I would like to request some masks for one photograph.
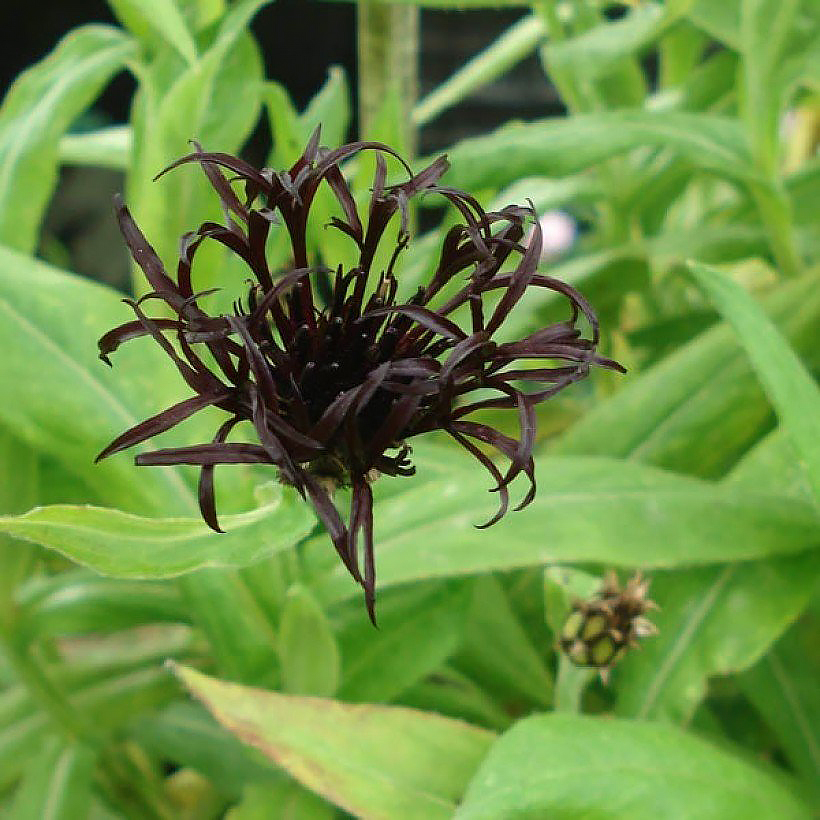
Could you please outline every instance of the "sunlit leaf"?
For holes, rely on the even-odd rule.
[[[352,814],[372,818],[450,818],[466,784],[494,737],[490,732],[440,716],[399,707],[341,703],[326,699],[284,695],[223,682],[186,667],[175,667],[184,685],[209,708],[219,722],[247,743],[262,751],[301,783]]]

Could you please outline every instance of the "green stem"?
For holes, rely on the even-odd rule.
[[[416,132],[412,119],[412,111],[418,96],[419,9],[409,5],[395,5],[379,3],[369,0],[361,0],[357,6],[357,31],[358,41],[360,134],[365,135],[370,133],[377,114],[388,94],[396,94],[401,110],[401,150],[411,157],[415,154]]]
[[[751,195],[755,203],[761,220],[767,232],[772,253],[776,264],[783,275],[789,277],[799,276],[803,269],[803,262],[797,250],[790,204],[778,180],[768,182],[754,182],[749,185]]]

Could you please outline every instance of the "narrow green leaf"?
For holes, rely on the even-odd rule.
[[[193,768],[209,779],[217,789],[229,798],[238,798],[245,786],[251,784],[275,785],[282,777],[273,765],[254,750],[243,744],[232,734],[215,722],[209,713],[198,704],[177,700],[158,712],[142,716],[132,722],[133,738],[153,755],[181,766]]]
[[[187,688],[206,705],[219,722],[247,743],[262,751],[301,783],[354,815],[387,820],[398,817],[426,819],[451,817],[457,800],[493,738],[492,733],[447,718],[399,707],[346,704],[330,700],[278,694],[222,682],[185,667],[175,667],[178,675]]]
[[[186,623],[190,615],[174,586],[167,583],[134,582],[101,577],[81,569],[33,581],[25,586],[17,596],[18,609],[17,638],[22,641],[51,640],[63,635],[111,632],[151,623],[166,622]],[[25,554],[18,543],[14,546],[17,552]]]
[[[136,34],[149,29],[158,34],[182,56],[190,65],[197,61],[197,47],[183,15],[175,0],[108,0],[115,14]]]
[[[742,690],[766,720],[781,743],[788,760],[802,776],[806,785],[820,806],[820,691],[817,684],[819,670],[815,650],[818,626],[817,618],[809,615],[791,629],[754,668],[737,679]]]
[[[447,178],[448,184],[469,190],[509,183],[518,178],[535,174],[558,176],[576,173],[602,161],[640,146],[662,147],[685,157],[699,167],[724,176],[743,179],[754,176],[744,135],[737,121],[716,115],[674,111],[622,110],[507,125],[488,135],[464,140],[447,151],[452,166]]]
[[[555,442],[550,452],[613,455],[708,477],[721,477],[770,425],[771,408],[732,330],[723,324],[705,332],[642,373],[629,379],[615,395],[599,403]],[[813,276],[781,286],[765,300],[766,310],[798,350],[813,359],[817,351],[816,327],[820,306],[820,291]]]
[[[237,153],[256,124],[260,110],[263,73],[260,51],[247,28],[254,14],[270,0],[243,0],[232,5],[218,27],[212,44],[193,65],[186,67],[175,66],[168,59],[155,61],[141,76],[133,114],[134,154],[127,182],[128,201],[135,218],[165,264],[170,267],[176,266],[179,237],[208,219],[222,221],[219,201],[199,168],[193,166],[176,170],[155,183],[152,178],[171,162],[190,152],[189,140],[198,140],[205,149]],[[233,276],[238,283],[246,274],[244,265],[220,247],[208,246],[200,249],[193,274],[196,288],[201,290],[220,285]],[[136,280],[136,290],[145,290],[141,275]]]
[[[597,458],[539,458],[537,466],[538,494],[534,502],[522,512],[511,513],[488,532],[474,528],[488,512],[487,479],[481,472],[462,466],[454,457],[448,476],[410,483],[406,490],[376,502],[376,572],[382,588],[413,580],[447,577],[561,562],[601,562],[617,566],[660,567],[689,566],[797,553],[819,542],[818,515],[810,504],[772,494],[716,485],[627,462]],[[340,568],[316,583],[322,599],[337,600],[356,595],[355,588]],[[425,475],[424,462],[416,459],[420,477]]]
[[[117,352],[114,372],[98,360],[95,341],[115,324],[129,319],[128,311],[119,301],[119,294],[83,278],[59,271],[35,259],[5,248],[0,248],[0,344],[6,353],[0,360],[0,389],[13,393],[15,400],[0,403],[0,421],[35,449],[54,458],[70,472],[78,475],[106,502],[132,510],[194,510],[194,495],[177,470],[144,471],[137,477],[130,458],[123,455],[94,466],[93,458],[116,434],[179,400],[181,386],[158,347],[137,342]]]
[[[69,165],[83,165],[108,168],[123,171],[127,169],[131,158],[132,144],[132,129],[128,124],[108,127],[95,131],[66,135],[59,141],[59,158],[61,163]]]
[[[314,525],[314,518],[305,504],[292,492],[271,484],[263,504],[250,512],[223,517],[224,534],[215,533],[199,518],[145,518],[115,509],[64,505],[37,508],[21,516],[0,516],[0,531],[21,539],[38,543],[102,574],[123,578],[156,578],[171,577],[206,567],[235,567],[249,565],[272,553],[286,549],[306,535]]]
[[[405,705],[453,717],[494,730],[502,730],[508,728],[512,721],[511,717],[496,700],[469,677],[449,666],[442,666],[437,669],[435,674],[420,682],[402,695],[399,702]]]
[[[654,40],[681,15],[682,10],[676,9],[674,2],[663,5],[650,4],[636,7],[625,17],[613,23],[605,22],[574,37],[546,45],[545,50],[550,66],[558,66],[561,71],[574,71],[580,76],[596,79],[601,76],[619,60],[639,52]]]
[[[85,110],[111,78],[136,51],[134,42],[119,30],[108,26],[90,25],[75,29],[66,35],[51,54],[19,76],[6,95],[0,107],[0,242],[22,251],[31,252],[36,248],[41,219],[57,180],[59,140],[79,114]]]
[[[334,807],[311,792],[306,790],[293,781],[283,781],[275,785],[253,785],[246,787],[240,802],[225,814],[225,820],[333,820],[338,815]]]
[[[697,282],[733,327],[748,355],[786,431],[791,438],[799,458],[814,488],[817,500],[820,501],[820,390],[795,353],[765,313],[741,286],[716,269],[690,262],[690,269]],[[816,278],[815,287],[820,283]]]
[[[508,29],[495,41],[466,63],[444,82],[432,91],[414,107],[411,117],[415,125],[422,126],[433,120],[445,110],[457,104],[479,88],[493,81],[535,50],[546,36],[546,29],[541,17],[534,14],[523,18]]]
[[[778,162],[778,132],[781,107],[786,103],[780,66],[783,56],[783,50],[788,40],[801,0],[742,0],[740,26],[742,61],[741,108],[756,160],[768,174],[776,174]]]
[[[464,646],[455,659],[454,664],[486,686],[500,688],[507,694],[521,695],[545,707],[552,702],[553,680],[541,656],[534,647],[521,623],[512,609],[504,589],[497,579],[488,576],[475,581],[471,605],[466,623]]]
[[[288,591],[280,620],[278,649],[282,674],[282,688],[284,692],[294,694],[332,696],[338,688],[340,675],[340,657],[339,648],[324,612],[307,588],[297,584]]]
[[[38,502],[40,460],[35,452],[0,427],[0,513],[17,513],[25,511]],[[13,593],[17,587],[30,573],[36,561],[36,556],[33,551],[20,551],[10,538],[0,535],[0,612],[7,613],[11,605]]]
[[[466,591],[459,586],[440,584],[418,584],[410,587],[389,592],[378,601],[378,631],[374,630],[359,601],[354,600],[349,616],[339,625],[339,641],[343,658],[342,676],[339,697],[345,700],[360,702],[389,702],[439,667],[454,653],[462,640],[466,605]]]
[[[750,820],[791,819],[808,820],[810,810],[770,773],[706,742],[672,727],[607,718],[554,714],[528,718],[515,725],[493,747],[470,784],[456,815],[457,820],[552,817],[563,818],[627,816],[636,820],[655,820],[659,817],[680,820],[696,817],[711,820],[740,817]]]
[[[708,678],[744,670],[756,663],[772,644],[803,610],[811,594],[820,565],[820,553],[814,552],[776,560],[746,562],[717,568],[707,567],[671,573],[658,573],[653,577],[651,593],[662,609],[651,617],[660,634],[642,642],[642,651],[629,654],[615,670],[615,682],[618,692],[617,712],[626,716],[687,722],[706,693]]]
[[[88,815],[92,795],[92,779],[94,768],[94,755],[92,751],[79,745],[66,746],[62,741],[51,739],[30,761],[15,798],[10,817],[14,820],[74,820]]]

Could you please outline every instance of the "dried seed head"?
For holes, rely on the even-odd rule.
[[[647,597],[649,582],[638,573],[621,588],[615,573],[610,571],[597,594],[586,601],[576,601],[562,628],[559,643],[561,649],[575,665],[600,669],[603,675],[631,649],[639,647],[639,639],[657,634],[657,629],[644,615],[649,611],[657,609],[657,605]]]

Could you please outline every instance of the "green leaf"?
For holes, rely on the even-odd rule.
[[[816,801],[820,804],[820,690],[817,685],[819,669],[815,647],[817,638],[818,622],[816,617],[809,616],[797,623],[756,666],[737,679],[741,689],[763,716],[780,741],[788,760],[802,776],[807,786],[813,793]]]
[[[93,456],[123,430],[179,400],[182,387],[159,348],[137,342],[117,352],[115,373],[97,360],[96,340],[111,327],[129,318],[129,312],[119,301],[119,294],[83,278],[59,271],[35,259],[0,247],[0,344],[6,352],[0,360],[0,387],[13,393],[15,400],[0,403],[0,421],[33,448],[54,458],[68,471],[80,476],[104,501],[131,510],[195,509],[194,494],[177,470],[142,471],[137,478],[129,457],[118,457],[94,466]]]
[[[338,688],[340,675],[340,657],[339,648],[324,612],[310,592],[304,586],[296,584],[290,588],[285,601],[280,622],[278,646],[282,677],[282,689],[286,693],[325,696],[333,695]]]
[[[229,798],[238,798],[244,787],[250,784],[274,785],[282,778],[273,765],[254,750],[243,744],[232,734],[216,723],[209,713],[198,704],[176,700],[159,712],[143,716],[133,722],[132,729],[134,739],[153,755],[181,766],[193,768],[209,779],[217,789]]]
[[[109,4],[116,15],[137,36],[152,29],[170,45],[191,65],[197,61],[197,47],[183,15],[175,0],[108,0]]]
[[[132,128],[127,125],[117,125],[89,132],[65,135],[59,142],[59,159],[62,164],[110,168],[123,171],[127,169],[130,161],[132,148]]]
[[[219,722],[245,742],[262,751],[298,781],[354,815],[376,818],[451,818],[456,802],[493,738],[492,733],[453,720],[400,707],[346,704],[326,699],[284,695],[223,682],[178,665],[176,672],[187,688],[209,708]]]
[[[355,600],[348,617],[339,625],[339,641],[342,652],[343,671],[339,697],[344,700],[362,702],[387,702],[393,700],[424,677],[432,673],[454,653],[462,640],[466,605],[465,589],[450,585],[419,584],[408,588],[391,591],[378,599],[378,630],[374,630],[359,601]]]
[[[57,180],[59,140],[72,123],[97,96],[113,75],[123,68],[127,59],[135,53],[135,43],[120,31],[110,26],[92,25],[78,28],[67,34],[50,55],[20,75],[9,90],[0,107],[0,242],[22,251],[31,252],[36,248],[40,223]]]
[[[533,14],[519,20],[492,43],[467,62],[445,81],[433,90],[414,107],[412,114],[413,123],[417,126],[422,126],[433,120],[444,111],[460,102],[476,90],[496,79],[535,50],[546,36],[545,26],[540,16]]]
[[[652,596],[662,608],[651,617],[659,628],[659,634],[644,643],[642,652],[630,654],[615,671],[619,695],[617,710],[623,715],[688,721],[707,690],[709,677],[742,671],[755,664],[804,609],[814,588],[820,561],[820,552],[816,551],[804,555],[660,574],[653,581]],[[776,491],[811,500],[795,477],[796,467],[790,459],[787,441],[781,431],[771,434],[752,450],[729,475],[729,484],[742,489]]]
[[[487,476],[454,458],[448,474],[425,481],[406,482],[408,489],[376,502],[376,571],[381,588],[414,580],[447,577],[561,562],[602,562],[618,566],[657,567],[689,566],[799,552],[818,543],[820,518],[810,504],[768,493],[751,492],[684,477],[628,462],[598,458],[539,458],[537,465],[538,496],[523,512],[511,513],[488,533],[474,528],[488,514]],[[339,567],[315,586],[323,600],[340,600],[356,594],[356,589]],[[420,477],[425,475],[424,460],[416,459]]]
[[[309,508],[292,491],[270,484],[264,504],[249,512],[223,517],[224,534],[214,533],[200,518],[145,518],[115,509],[86,506],[58,505],[36,508],[21,516],[0,516],[0,532],[42,545],[102,574],[123,578],[167,578],[207,567],[235,567],[249,565],[271,554],[289,548],[308,533],[315,524]]]
[[[687,14],[692,22],[714,38],[737,50],[740,44],[740,24],[741,4],[740,0],[728,0],[724,2],[716,3],[711,0],[696,0]]]
[[[577,76],[596,79],[602,76],[623,58],[639,52],[654,40],[681,15],[682,10],[674,8],[683,4],[668,3],[664,5],[649,4],[636,7],[625,17],[612,23],[603,23],[567,40],[548,44],[544,49],[550,65],[562,71],[573,71]]]
[[[0,428],[0,512],[7,513],[23,512],[37,503],[39,484],[39,459],[33,450]],[[34,551],[21,551],[11,538],[0,535],[0,613],[6,614],[12,606],[12,597],[16,588],[31,572],[37,557]]]
[[[447,176],[447,184],[468,190],[505,184],[524,176],[537,175],[559,176],[576,173],[602,161],[640,146],[663,147],[685,157],[696,166],[724,176],[743,179],[754,176],[743,131],[735,120],[717,115],[672,111],[621,110],[551,119],[524,124],[516,123],[507,125],[488,135],[465,140],[447,150],[452,167]]]
[[[792,440],[794,447],[814,489],[817,500],[820,501],[820,390],[795,353],[765,313],[742,287],[718,270],[690,262],[690,270],[698,283],[735,330],[776,410],[781,423]],[[815,279],[815,286],[820,285],[820,279]]]
[[[399,701],[405,705],[465,720],[475,724],[496,730],[506,729],[512,721],[511,717],[493,697],[467,676],[449,666],[442,666],[437,669],[435,674],[420,682],[402,695]]]
[[[618,692],[617,713],[633,717],[687,722],[706,693],[708,677],[745,670],[757,662],[772,644],[803,610],[811,594],[820,565],[820,553],[814,552],[778,560],[746,562],[717,568],[707,567],[672,573],[658,573],[653,577],[651,593],[661,609],[650,617],[660,633],[642,642],[642,650],[628,655],[616,669],[614,677]]]
[[[455,817],[459,820],[510,818],[592,818],[629,817],[634,820],[679,819],[724,820],[731,817],[765,820],[808,819],[809,811],[773,775],[693,736],[672,727],[605,718],[556,714],[530,717],[513,726],[493,747],[472,781]]]
[[[21,784],[17,792],[10,817],[14,820],[73,820],[87,816],[92,796],[92,778],[94,770],[94,753],[81,745],[67,745],[56,739],[50,739],[29,762]]]
[[[133,113],[134,157],[127,181],[128,201],[135,218],[165,264],[171,267],[176,265],[179,237],[208,219],[222,221],[220,201],[197,166],[179,168],[154,184],[154,175],[190,150],[189,139],[199,140],[204,149],[237,153],[256,125],[260,109],[263,72],[259,49],[247,29],[254,14],[270,0],[244,0],[233,5],[220,23],[212,45],[192,66],[184,67],[168,55],[155,61],[141,76]],[[247,273],[244,265],[224,249],[211,245],[200,250],[193,274],[197,290],[222,285],[232,276],[237,285]],[[137,284],[138,291],[146,287],[140,275]]]
[[[245,788],[241,801],[225,814],[225,820],[334,820],[337,814],[334,807],[292,781],[283,781],[275,785],[252,785]]]
[[[508,697],[512,692],[514,697],[524,696],[535,703],[545,706],[551,704],[553,692],[553,679],[511,607],[505,590],[496,578],[488,576],[475,581],[471,605],[466,623],[464,646],[455,660],[456,666],[487,687],[500,688]]]
[[[16,629],[18,640],[28,642],[53,639],[64,635],[94,633],[107,633],[146,624],[164,622],[185,623],[190,615],[174,586],[167,583],[134,582],[101,577],[81,569],[37,579],[26,585],[17,596],[18,614]],[[17,543],[16,552],[25,554]]]
[[[721,477],[770,425],[770,406],[731,330],[724,325],[710,329],[644,372],[632,378],[614,395],[596,406],[557,440],[550,452],[611,455],[645,462],[706,477]],[[798,350],[812,356],[816,354],[816,324],[820,309],[820,291],[814,277],[805,277],[776,290],[765,302],[767,310]]]

